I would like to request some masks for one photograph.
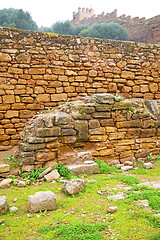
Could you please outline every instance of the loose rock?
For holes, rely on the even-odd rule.
[[[63,185],[62,190],[68,195],[74,195],[81,191],[85,188],[86,182],[85,180],[81,179],[73,179],[66,181]]]
[[[3,182],[0,183],[0,187],[3,188],[9,188],[11,183],[14,181],[11,179],[5,179],[1,181]]]
[[[45,176],[47,174],[52,171],[52,167],[49,167],[41,173],[39,174],[39,178],[41,178]]]
[[[111,213],[116,212],[118,208],[116,206],[114,207],[109,207],[107,208],[107,212]]]
[[[41,192],[37,192],[33,195],[28,196],[28,211],[32,213],[34,213],[46,210],[52,210],[56,209],[56,198],[54,193],[50,191],[39,191]]]
[[[13,206],[14,207],[11,207],[9,208],[10,212],[14,212],[18,211],[18,208]]]
[[[60,175],[56,169],[52,171],[51,172],[44,176],[45,180],[51,182],[58,179],[60,176]]]
[[[152,163],[150,162],[145,163],[143,164],[144,168],[148,169],[152,169]]]
[[[6,196],[1,196],[0,199],[0,213],[3,214],[8,210],[8,204]]]

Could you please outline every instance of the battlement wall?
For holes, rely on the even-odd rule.
[[[121,95],[127,98],[160,99],[160,46],[156,45],[149,45],[130,42],[125,42],[68,36],[63,36],[55,34],[27,31],[15,29],[3,28],[0,31],[0,150],[6,150],[19,142],[19,134],[23,129],[27,120],[33,116],[38,112],[44,111],[48,111],[61,103],[75,100],[80,97],[90,95],[97,93],[109,93]]]

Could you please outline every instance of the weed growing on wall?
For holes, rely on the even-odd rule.
[[[13,154],[10,154],[9,156],[2,159],[2,161],[6,162],[5,163],[9,164],[11,168],[14,167],[18,167],[19,165],[19,161],[16,159],[15,158]]]

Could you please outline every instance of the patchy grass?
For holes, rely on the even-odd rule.
[[[19,188],[15,186],[11,186],[10,189],[0,189],[0,196],[6,195],[9,205],[9,207],[14,206],[18,207],[18,211],[14,213],[8,211],[0,217],[4,219],[4,224],[0,224],[0,239],[7,240],[13,240],[39,239],[43,240],[56,239],[71,239],[75,240],[80,239],[86,240],[97,239],[112,239],[116,240],[129,239],[136,239],[140,240],[149,239],[159,239],[159,231],[160,223],[159,218],[153,215],[160,211],[159,198],[159,191],[145,186],[136,186],[140,181],[139,175],[129,175],[118,173],[116,172],[114,177],[109,174],[96,174],[83,177],[87,182],[85,189],[81,192],[74,196],[67,196],[61,191],[63,183],[58,182],[52,183],[45,182],[41,185],[30,185],[24,188]],[[28,218],[28,196],[34,194],[39,191],[46,191],[49,190],[54,192],[57,198],[57,209],[53,211],[48,211],[37,213],[32,213]],[[127,199],[115,201],[107,199],[107,196],[116,194],[121,192],[125,192]],[[136,201],[142,198],[148,199],[150,207],[146,208],[141,206],[137,206]],[[117,206],[118,210],[114,213],[108,213],[106,209],[110,206]],[[129,192],[123,189],[127,185],[133,186]],[[147,172],[144,176],[147,181],[150,177],[150,175]],[[96,192],[102,190],[105,194],[100,195]],[[154,171],[159,171],[159,166],[155,166]],[[157,175],[156,179],[160,181],[160,176]],[[136,193],[137,191],[141,191],[140,195]],[[13,202],[16,197],[17,201]],[[118,187],[122,185],[122,189]],[[77,232],[79,233],[77,237]]]

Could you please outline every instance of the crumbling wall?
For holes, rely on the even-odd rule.
[[[58,107],[58,109],[48,113],[40,114],[32,118],[27,124],[21,136],[22,140],[19,145],[19,151],[17,152],[17,156],[23,171],[27,171],[35,169],[35,168],[53,166],[59,163],[68,164],[80,162],[87,152],[89,152],[93,158],[99,158],[107,162],[114,164],[125,164],[128,162],[145,161],[150,152],[154,154],[158,154],[160,149],[159,111],[157,101],[151,100],[122,100],[120,96],[119,97],[109,94],[95,94],[90,97],[86,97],[81,100],[67,103]]]
[[[128,98],[160,99],[160,79],[159,75],[160,71],[160,47],[157,45],[148,45],[129,42],[125,42],[97,39],[81,38],[69,36],[63,36],[55,34],[27,31],[15,29],[1,28],[0,31],[0,150],[6,150],[19,143],[19,134],[23,129],[26,121],[38,112],[45,111],[52,108],[65,101],[74,100],[81,96],[91,95],[97,93],[109,93],[120,94]]]

